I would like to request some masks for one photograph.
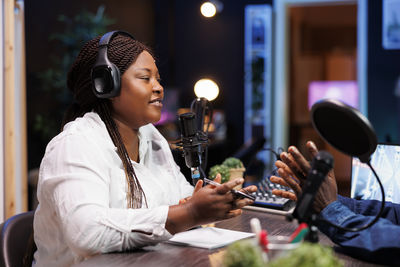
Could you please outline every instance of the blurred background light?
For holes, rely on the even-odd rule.
[[[216,99],[219,93],[219,88],[217,84],[213,80],[206,78],[197,81],[194,86],[194,91],[197,97],[203,97],[210,101]]]
[[[213,0],[211,1],[207,1],[202,4],[200,8],[201,14],[205,17],[209,18],[215,16],[216,14],[221,12],[223,8],[223,4],[219,1],[217,0]]]
[[[209,2],[204,2],[201,6],[200,11],[201,9],[201,14],[205,17],[212,17],[216,14],[217,10],[216,6],[213,3]]]

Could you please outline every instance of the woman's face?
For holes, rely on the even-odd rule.
[[[124,73],[121,78],[121,91],[120,95],[112,99],[113,113],[113,117],[133,129],[137,129],[141,126],[159,121],[161,114],[162,103],[164,95],[163,87],[159,83],[160,78],[159,73],[152,56],[147,51],[143,51],[136,60]]]

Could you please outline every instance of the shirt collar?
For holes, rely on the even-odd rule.
[[[146,130],[145,132],[143,126],[141,127],[140,127],[138,132],[139,144],[139,162],[141,162],[142,163],[147,152],[149,148],[151,139],[150,138],[147,134],[146,136]]]

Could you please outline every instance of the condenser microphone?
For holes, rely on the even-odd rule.
[[[196,121],[195,114],[190,112],[179,115],[179,124],[181,132],[181,140],[185,162],[186,166],[191,169],[191,173],[193,184],[194,186],[200,178],[200,167],[202,163],[203,153],[206,147],[208,142],[208,137],[202,133],[204,132],[198,130],[196,125]]]
[[[315,196],[318,191],[320,186],[326,177],[329,171],[333,168],[333,164],[334,160],[332,155],[325,151],[320,151],[313,159],[311,164],[311,168],[307,176],[306,183],[304,186],[303,192],[299,198],[295,209],[292,215],[295,218],[300,222],[304,222],[308,223],[313,213],[313,205]]]
[[[197,138],[197,129],[196,124],[195,117],[194,113],[190,112],[186,113],[180,115],[179,118],[182,144],[184,155],[186,166],[189,168],[196,167],[200,166],[200,160],[198,156],[198,151],[200,147]]]

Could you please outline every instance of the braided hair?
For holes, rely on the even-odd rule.
[[[69,107],[64,116],[62,127],[67,123],[81,117],[86,113],[94,110],[100,117],[105,124],[108,132],[114,144],[117,148],[118,154],[122,161],[124,168],[128,186],[127,195],[127,208],[141,208],[143,200],[143,198],[147,207],[146,197],[136,175],[131,161],[116,124],[112,116],[112,108],[110,99],[101,99],[96,97],[92,89],[91,70],[96,60],[98,49],[98,45],[101,35],[89,41],[84,45],[69,71],[67,79],[67,86],[73,95],[74,103]],[[108,46],[108,59],[112,62],[119,68],[121,76],[138,57],[144,50],[152,54],[148,47],[136,40],[124,35],[115,35]]]

